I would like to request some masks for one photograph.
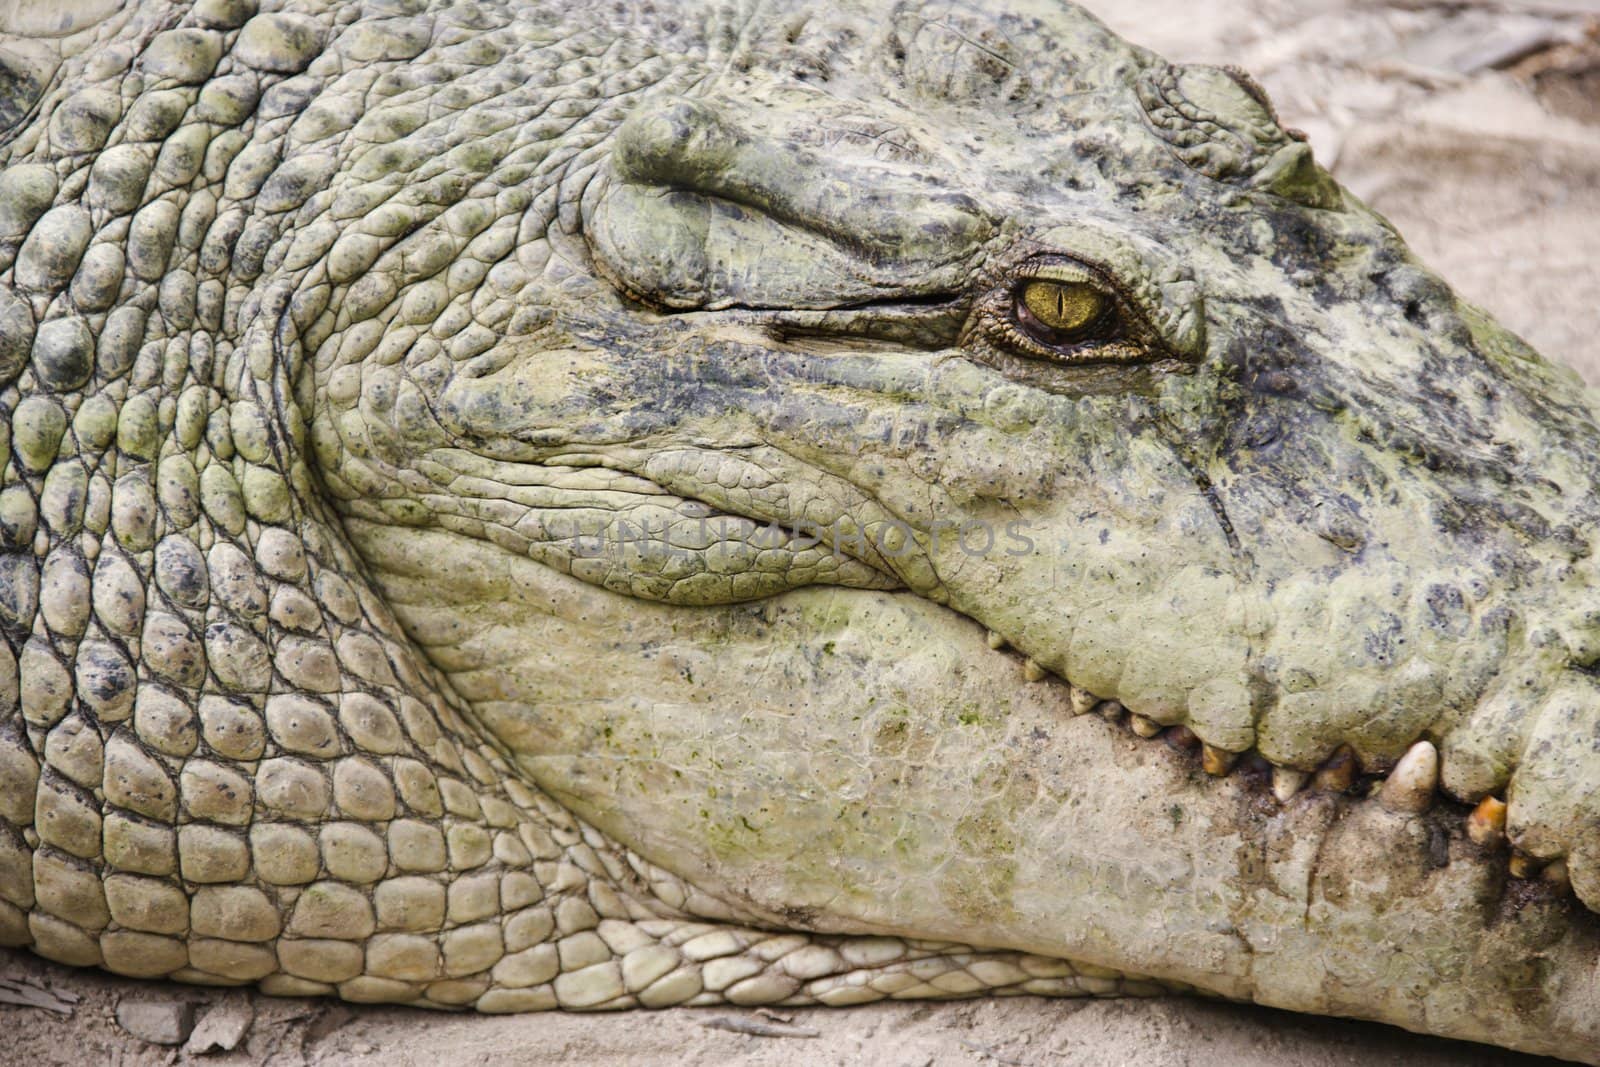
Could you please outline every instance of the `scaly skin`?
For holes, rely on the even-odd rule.
[[[125,974],[497,1011],[1035,993],[1138,993],[1184,988],[1600,1062],[1600,834],[1596,834],[1595,410],[1585,392],[1412,261],[1396,234],[1324,174],[1242,74],[1165,65],[1070,6],[852,3],[825,17],[796,4],[315,3],[13,5],[0,31],[0,408],[0,941]],[[1076,300],[1094,312],[1051,333],[1040,324]]]

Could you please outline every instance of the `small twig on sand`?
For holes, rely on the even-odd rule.
[[[1030,1067],[1023,1061],[1003,1056],[990,1048],[970,1040],[963,1039],[961,1042],[962,1046],[977,1054],[982,1058],[1009,1067]]]
[[[0,978],[0,1003],[42,1009],[69,1017],[73,1015],[76,1004],[81,1000],[81,996],[70,991],[56,992],[31,979]]]
[[[1413,10],[1422,10],[1436,8],[1471,8],[1533,13],[1556,16],[1579,16],[1600,14],[1600,0],[1390,0],[1390,6]]]
[[[820,1031],[807,1027],[777,1024],[744,1017],[717,1016],[701,1021],[701,1025],[706,1028],[761,1037],[788,1038],[817,1038]]]

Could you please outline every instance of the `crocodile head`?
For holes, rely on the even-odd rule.
[[[97,82],[11,144],[0,214],[0,374],[17,457],[7,481],[0,623],[23,665],[0,697],[32,730],[0,729],[0,818],[40,827],[0,839],[0,935],[65,960],[351,996],[518,1007],[673,1003],[702,996],[699,972],[620,972],[590,986],[583,977],[687,915],[822,936],[806,963],[737,956],[703,997],[845,1003],[884,996],[1186,988],[1591,1059],[1599,1057],[1600,699],[1593,563],[1596,413],[1584,390],[1415,263],[1392,228],[1329,178],[1245,74],[1163,63],[1068,4],[844,4],[836,14],[635,9],[580,16],[553,4],[375,5],[362,19],[214,0],[168,18],[161,4],[121,14],[134,47],[71,68]],[[142,902],[133,956],[71,939],[108,923],[98,863],[100,782],[116,806],[184,829],[186,881],[242,883],[228,906],[283,943],[272,956],[196,900],[192,951]],[[548,944],[476,954],[456,925],[537,898],[524,882],[481,909],[462,870],[531,864],[560,921],[563,988]],[[503,842],[514,804],[488,801],[498,769],[519,778],[516,818],[556,820],[552,797],[601,832]],[[173,863],[110,848],[105,862],[144,874],[137,902],[170,898]],[[114,597],[123,573],[152,575],[150,623]],[[390,877],[395,900],[438,900],[436,919],[376,904]],[[71,801],[93,812],[93,833],[45,819]],[[116,495],[85,461],[116,454]],[[921,955],[884,973],[886,938]],[[431,864],[402,864],[444,826]],[[240,544],[277,588],[269,608]],[[450,789],[416,788],[428,759]]]
[[[952,939],[1066,955],[1264,1001],[1480,1036],[1516,1014],[1573,1024],[1552,978],[1589,937],[1600,888],[1593,586],[1595,411],[1574,375],[1549,365],[1415,261],[1390,226],[1327,176],[1249,78],[1228,69],[1172,66],[1121,41],[1079,8],[1035,2],[989,16],[964,5],[771,20],[722,42],[707,74],[621,93],[606,133],[565,162],[547,229],[515,231],[501,202],[399,241],[348,291],[349,327],[314,360],[313,439],[326,483],[387,599],[529,776],[616,837],[703,890],[779,924]],[[513,255],[469,273],[476,295],[408,262],[467,255],[498,228]]]

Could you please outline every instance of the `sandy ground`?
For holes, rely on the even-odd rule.
[[[183,1063],[222,1067],[253,1065],[367,1065],[371,1067],[710,1067],[727,1064],[754,1067],[1215,1067],[1530,1067],[1555,1061],[1511,1055],[1492,1048],[1427,1038],[1382,1026],[1291,1014],[1217,1001],[1011,998],[939,1003],[876,1004],[857,1008],[785,1010],[769,1016],[753,1010],[688,1009],[608,1015],[469,1016],[406,1009],[345,1005],[335,1001],[278,999],[158,983],[131,983],[95,972],[73,971],[20,953],[0,957],[0,974],[27,977],[82,996],[69,1019],[38,1009],[0,1007],[0,1062],[8,1066],[81,1065],[136,1067]],[[249,1019],[247,1039],[231,1052],[199,1056],[138,1041],[120,1029],[113,1014],[119,999],[195,1002],[202,1023],[206,1009]],[[733,1019],[815,1036],[761,1037],[720,1029]]]
[[[1600,0],[1502,0],[1498,3],[1352,0],[1089,0],[1119,31],[1177,60],[1235,63],[1254,72],[1271,91],[1287,121],[1308,131],[1320,160],[1406,234],[1421,257],[1543,351],[1600,383],[1600,130]],[[125,982],[0,951],[0,1000],[8,979],[79,1000],[65,1014],[0,1004],[0,1064],[150,1064],[200,1061],[198,1054],[146,1043],[126,1033],[114,1019],[119,1000],[194,1004],[202,1031],[245,1030],[235,1050],[203,1057],[215,1064],[583,1064],[630,1067],[667,1063],[769,1065],[773,1067],[868,1063],[910,1067],[1044,1064],[1160,1067],[1533,1064],[1544,1061],[1415,1036],[1389,1028],[1195,1000],[1049,1002],[1031,998],[786,1012],[777,1020],[752,1011],[684,1010],[614,1016],[475,1017],[264,998],[244,993]],[[809,1036],[763,1037],[723,1030],[730,1019]]]

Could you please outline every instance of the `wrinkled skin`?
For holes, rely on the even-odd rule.
[[[10,414],[0,506],[0,938],[70,963],[301,994],[512,1010],[1186,989],[1599,1061],[1600,853],[1593,577],[1595,414],[1587,393],[1412,261],[1398,235],[1329,178],[1243,74],[1165,65],[1069,5],[854,5],[834,16],[691,5],[562,15],[562,5],[290,4],[280,13],[216,0],[49,18],[31,4],[9,17],[0,181],[0,402]],[[1048,328],[1057,292],[1094,302],[1088,326]]]

